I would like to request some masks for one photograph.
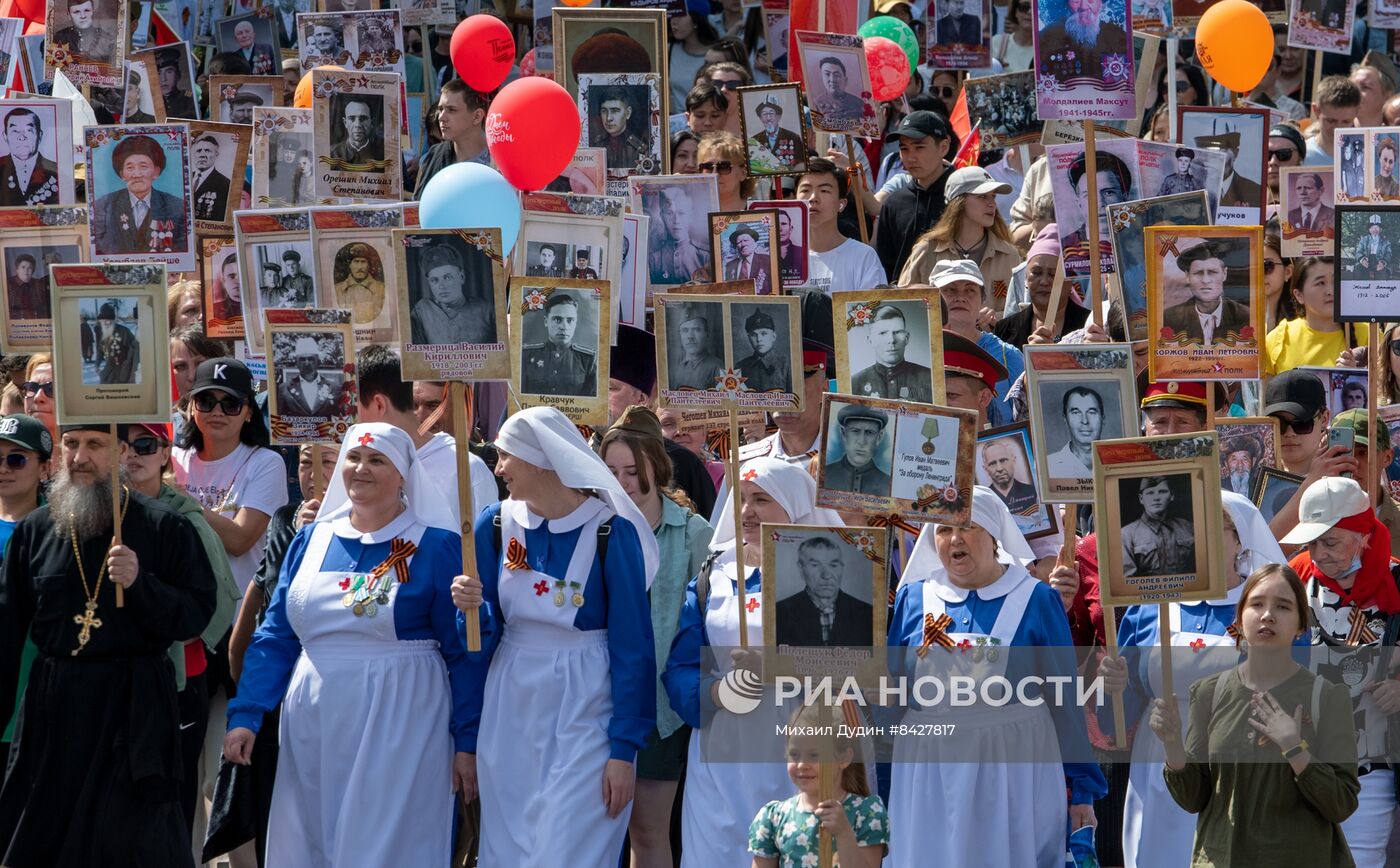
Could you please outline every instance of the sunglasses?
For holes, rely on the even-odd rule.
[[[1285,420],[1280,417],[1280,422],[1283,430],[1291,430],[1295,435],[1302,436],[1307,436],[1314,432],[1316,425],[1316,417],[1306,420]]]
[[[1390,344],[1390,350],[1391,354],[1396,356],[1400,356],[1400,341],[1392,341]]]
[[[720,161],[718,162],[707,162],[699,163],[697,167],[701,173],[712,173],[722,175],[728,175],[733,171],[734,165],[731,161]]]
[[[240,397],[232,396],[217,398],[210,392],[203,392],[193,397],[194,406],[202,413],[211,413],[217,405],[225,416],[231,416],[239,414],[247,403]]]
[[[1290,147],[1271,149],[1268,152],[1269,158],[1277,160],[1281,162],[1292,160],[1296,152],[1294,148]]]
[[[22,389],[26,394],[32,397],[41,392],[48,398],[54,397],[54,384],[52,381],[44,383],[39,383],[30,381],[23,384]]]
[[[1283,263],[1279,261],[1269,260],[1265,260],[1263,266],[1265,274],[1272,274],[1277,269],[1282,267]]]
[[[1175,81],[1175,89],[1178,94],[1185,93],[1193,85],[1188,81]]]
[[[149,456],[155,454],[162,445],[159,439],[152,437],[142,437],[130,442],[129,446],[134,453],[139,456]]]
[[[11,470],[18,470],[23,468],[29,463],[30,457],[20,452],[11,452],[4,456],[3,462],[5,467]]]
[[[930,86],[930,94],[938,98],[947,99],[951,98],[955,95],[956,90],[953,86]]]
[[[712,80],[712,84],[717,88],[728,91],[736,91],[741,85],[740,81],[720,80]]]

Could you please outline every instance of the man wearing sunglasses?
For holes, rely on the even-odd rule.
[[[1326,476],[1356,475],[1357,463],[1352,451],[1340,446],[1329,448],[1327,434],[1330,414],[1326,406],[1326,394],[1322,382],[1312,373],[1295,369],[1283,372],[1269,381],[1264,396],[1264,414],[1280,419],[1280,437],[1278,455],[1284,471],[1304,478],[1294,495],[1275,515],[1269,527],[1280,538],[1296,525],[1298,517],[1298,502],[1300,494],[1314,482]]]
[[[1302,135],[1296,127],[1291,124],[1276,124],[1270,129],[1268,138],[1267,183],[1271,201],[1276,202],[1280,201],[1280,167],[1301,166],[1306,146]]]

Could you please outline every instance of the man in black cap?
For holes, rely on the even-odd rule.
[[[419,257],[418,270],[422,280],[419,286],[419,299],[413,306],[410,317],[412,342],[418,344],[483,344],[496,342],[497,335],[492,278],[489,259],[472,248],[468,248],[472,267],[469,291],[468,271],[458,250],[449,241],[425,248]]]
[[[741,224],[731,235],[730,241],[735,254],[734,258],[726,258],[724,273],[726,281],[753,279],[756,294],[768,294],[774,291],[767,251],[760,253],[758,248],[760,241],[758,232],[749,224]]]
[[[124,464],[126,425],[120,425],[115,438],[106,424],[63,426],[56,480],[49,487],[46,504],[27,515],[12,532],[0,574],[0,720],[9,720],[15,705],[21,655],[27,636],[39,651],[24,693],[8,775],[0,792],[0,848],[8,865],[98,866],[113,853],[147,868],[171,868],[190,865],[190,830],[180,803],[179,719],[175,681],[167,654],[172,644],[201,635],[215,612],[217,584],[194,527],[172,508],[123,486],[116,492],[122,544],[113,544],[114,511],[111,470]]]
[[[221,144],[217,137],[209,133],[203,133],[195,139],[190,150],[194,215],[196,220],[223,221],[226,216],[230,186],[230,178],[217,170]]]
[[[124,183],[124,187],[102,196],[95,202],[93,215],[95,252],[101,254],[181,253],[188,251],[186,200],[155,189],[154,184],[166,168],[166,155],[160,144],[147,135],[131,135],[122,138],[112,151],[111,163],[114,170]]]
[[[1176,171],[1164,177],[1159,187],[1158,196],[1162,196],[1188,192],[1204,189],[1203,183],[1191,171],[1192,162],[1195,158],[1195,150],[1185,147],[1178,147],[1175,152]]]
[[[259,287],[260,298],[264,309],[282,308],[287,306],[281,290],[282,269],[275,261],[268,261],[263,263],[261,271],[261,279]]]
[[[1236,131],[1195,137],[1195,146],[1223,151],[1226,156],[1226,163],[1219,205],[1229,207],[1261,208],[1261,188],[1258,183],[1247,179],[1235,172],[1235,163],[1239,156],[1242,136]]]
[[[302,257],[298,251],[289,249],[282,254],[282,273],[280,284],[282,297],[285,305],[291,307],[309,307],[313,300],[313,282],[311,276],[301,271]]]
[[[253,124],[253,108],[264,106],[264,100],[260,95],[249,90],[240,88],[234,97],[228,103],[227,122],[231,123],[249,125]]]
[[[722,359],[712,352],[711,336],[713,327],[706,312],[711,309],[718,313],[718,306],[701,304],[686,304],[680,308],[678,332],[681,357],[668,363],[669,388],[707,390],[714,389],[725,370]],[[669,355],[674,358],[675,354],[672,350]]]
[[[199,119],[193,98],[189,92],[180,87],[182,74],[182,57],[187,57],[185,45],[157,48],[155,52],[157,74],[167,118],[172,119]]]
[[[850,404],[841,408],[837,415],[837,423],[841,433],[842,458],[824,465],[824,486],[830,489],[870,495],[889,496],[891,489],[891,476],[877,465],[877,454],[888,462],[892,448],[892,440],[881,447],[888,418],[884,412],[862,405]]]
[[[747,140],[751,148],[762,148],[767,150],[782,167],[800,171],[804,164],[797,159],[805,151],[801,139],[792,131],[780,126],[783,110],[782,105],[774,98],[770,97],[759,104],[755,112],[763,127]]]
[[[740,374],[745,377],[748,390],[760,392],[773,391],[792,392],[790,364],[788,356],[779,345],[774,321],[769,313],[760,306],[744,320],[745,332],[752,351],[748,356],[736,362],[735,367]]]
[[[136,384],[139,371],[139,341],[129,328],[116,322],[116,312],[112,303],[104,303],[98,312],[98,349],[99,381],[103,384]]]
[[[340,123],[344,137],[331,148],[330,158],[340,161],[342,170],[373,173],[383,173],[388,169],[384,154],[384,141],[378,130],[378,124],[373,112],[370,98],[357,94],[351,94],[343,97],[340,103]]]
[[[1069,183],[1075,191],[1079,207],[1077,214],[1085,221],[1062,240],[1062,255],[1065,261],[1088,261],[1090,254],[1088,220],[1097,216],[1099,227],[1099,247],[1101,256],[1112,256],[1112,237],[1109,232],[1107,206],[1124,202],[1135,198],[1132,174],[1127,164],[1116,155],[1105,151],[1099,151],[1096,156],[1098,210],[1097,215],[1089,213],[1087,160],[1082,153],[1072,162],[1068,172]]]
[[[10,109],[4,117],[3,128],[7,153],[0,157],[0,206],[31,206],[58,203],[59,182],[56,164],[41,154],[39,149],[44,136],[42,121],[33,110],[21,106]]]
[[[590,250],[586,247],[580,246],[576,249],[574,266],[568,272],[568,279],[593,280],[599,280],[598,272],[590,266]]]
[[[1176,259],[1177,267],[1185,276],[1192,299],[1165,309],[1163,317],[1163,327],[1176,333],[1176,345],[1210,347],[1227,339],[1232,333],[1237,340],[1240,332],[1252,324],[1248,305],[1223,297],[1229,277],[1229,264],[1235,253],[1227,239],[1216,239],[1198,244],[1179,254]]]
[[[605,165],[607,169],[617,171],[636,171],[642,158],[648,155],[648,144],[635,134],[629,125],[634,113],[634,107],[627,90],[619,86],[605,87],[597,103],[598,108],[597,123],[590,131],[589,140],[590,146],[605,149]]]
[[[904,313],[893,304],[884,304],[876,308],[868,325],[864,327],[865,336],[875,357],[874,363],[851,376],[851,393],[860,396],[903,400],[920,403],[932,403],[932,373],[931,368],[906,360],[905,356],[910,336]]]
[[[521,391],[530,394],[594,397],[598,393],[596,354],[594,350],[575,345],[574,340],[579,318],[579,301],[570,291],[554,290],[545,302],[544,312],[547,341],[523,345],[521,356]]]
[[[957,140],[947,120],[934,112],[920,110],[906,115],[896,130],[886,138],[898,142],[901,163],[912,179],[911,183],[889,194],[882,205],[876,225],[873,243],[886,275],[899,275],[920,236],[939,220],[947,203],[944,197],[946,181],[951,167],[945,160],[956,152]]]

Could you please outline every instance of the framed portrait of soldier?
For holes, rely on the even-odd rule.
[[[660,406],[723,407],[775,410],[801,409],[802,389],[800,299],[794,296],[755,296],[747,285],[742,287],[749,295],[735,295],[739,288],[734,283],[691,286],[683,292],[654,295],[654,301]]]
[[[159,262],[173,271],[195,271],[195,253],[189,191],[189,128],[186,123],[160,125],[85,127],[86,172],[93,257],[102,262]]]
[[[776,241],[779,264],[779,286],[794,289],[807,283],[809,276],[808,252],[809,246],[810,204],[803,199],[782,199],[778,200],[750,200],[747,208],[751,211],[776,211],[778,216]]]
[[[574,280],[518,276],[511,278],[508,296],[515,307],[511,321],[510,346],[513,391],[521,406],[554,406],[576,424],[594,426],[607,424],[607,404],[611,300],[609,283],[601,280]]]
[[[1128,0],[1104,0],[1094,3],[1042,2],[1032,3],[1033,23],[1034,69],[1039,86],[1037,90],[1037,114],[1043,119],[1082,119],[1088,105],[1100,120],[1124,120],[1138,114],[1135,97],[1132,28]]]
[[[251,204],[253,209],[305,206],[327,202],[317,196],[313,153],[314,147],[312,110],[291,108],[254,108],[254,122],[252,134],[252,187]]]
[[[1204,189],[1107,205],[1114,254],[1118,293],[1126,315],[1129,339],[1133,341],[1146,341],[1148,326],[1146,288],[1147,276],[1147,260],[1143,234],[1145,227],[1164,225],[1194,226],[1211,224],[1209,201]]]
[[[297,14],[299,66],[304,73],[320,65],[344,65],[350,63],[351,55],[347,41],[343,16],[338,13],[315,12]]]
[[[317,307],[351,310],[357,344],[391,344],[397,342],[399,333],[397,272],[392,249],[391,229],[401,228],[402,212],[399,207],[352,206],[311,208],[311,244],[316,253]]]
[[[1340,322],[1392,321],[1400,318],[1400,264],[1394,260],[1394,252],[1400,241],[1400,205],[1369,204],[1365,205],[1337,205],[1338,232],[1333,242],[1336,281],[1335,314]]]
[[[76,204],[72,118],[72,109],[67,100],[41,99],[0,99],[0,192],[0,207],[35,207]]]
[[[240,206],[250,145],[250,128],[242,125],[192,121],[190,125],[190,186],[196,231],[200,233],[226,233],[233,228],[233,214]]]
[[[740,115],[750,176],[765,176],[799,174],[805,171],[808,156],[807,129],[804,123],[804,102],[801,86],[797,84],[774,84],[738,88]]]
[[[175,120],[198,120],[203,118],[193,95],[196,91],[194,85],[193,64],[188,43],[180,42],[131,52],[131,60],[139,59],[154,67],[152,78],[154,103],[157,109],[156,120],[164,122]]]
[[[1288,20],[1287,46],[1346,55],[1351,52],[1356,4],[1337,0],[1298,0],[1290,5],[1291,14]]]
[[[944,384],[940,300],[936,289],[870,289],[831,293],[835,342],[837,392],[864,397],[894,399],[924,404],[946,401]]]
[[[1093,445],[1096,488],[1095,511],[1102,598],[1104,606],[1175,602],[1195,602],[1220,598],[1225,592],[1225,568],[1223,548],[1223,513],[1217,456],[1220,446],[1215,432],[1185,434],[1098,442]]]
[[[853,35],[797,30],[795,35],[813,126],[819,130],[835,133],[848,133],[858,138],[876,138],[879,134],[863,38]]]
[[[1057,503],[1090,503],[1094,498],[1093,443],[1098,440],[1117,439],[1137,433],[1139,412],[1129,344],[1087,344],[1071,346],[1027,346],[1024,351],[1032,435],[1042,501]]]
[[[712,213],[709,215],[711,256],[716,265],[715,276],[718,281],[753,280],[757,295],[777,294],[782,290],[777,245],[778,212],[774,210],[762,211]]]
[[[620,212],[615,216],[592,216],[581,214],[525,210],[514,250],[515,263],[513,273],[532,277],[573,280],[607,280],[615,287],[619,282],[621,270],[622,221]]]
[[[171,400],[165,266],[156,263],[114,264],[54,264],[50,269],[54,327],[54,374],[56,411],[60,424],[158,422],[168,418]]]
[[[1270,522],[1287,507],[1288,503],[1298,491],[1304,481],[1303,477],[1287,473],[1272,467],[1263,467],[1261,471],[1251,498],[1266,522]]]
[[[244,336],[244,315],[243,282],[236,241],[234,235],[207,235],[198,237],[198,246],[201,280],[203,287],[203,303],[205,335],[222,340],[242,340]]]
[[[1326,396],[1326,408],[1333,417],[1349,409],[1367,409],[1369,394],[1368,386],[1369,374],[1367,368],[1350,368],[1311,366],[1299,366],[1298,370],[1307,372],[1314,376],[1322,383]]]
[[[1226,154],[1225,177],[1228,182],[1221,191],[1214,223],[1225,225],[1261,225],[1266,206],[1267,188],[1267,150],[1270,116],[1267,110],[1229,107],[1181,106],[1178,110],[1178,131],[1180,142],[1186,146],[1219,150]]]
[[[930,64],[936,68],[957,69],[984,69],[991,66],[991,42],[993,15],[991,0],[935,0],[930,6],[929,14],[934,26],[926,28],[926,55]]]
[[[765,645],[775,651],[765,659],[765,675],[820,676],[854,680],[858,683],[875,685],[885,668],[884,653],[888,591],[886,587],[886,529],[833,527],[765,523],[762,546],[763,570],[762,607],[769,615],[764,618]]]
[[[1311,167],[1297,166],[1279,168],[1279,186],[1280,200],[1278,212],[1281,233],[1282,255],[1287,258],[1309,256],[1330,256],[1334,254],[1334,241],[1336,237],[1335,172],[1317,171]]]
[[[1280,422],[1277,417],[1228,417],[1217,420],[1215,427],[1220,442],[1219,465],[1222,491],[1230,491],[1248,497],[1252,497],[1264,468],[1280,466],[1279,454]]]
[[[279,74],[281,70],[281,53],[280,36],[271,16],[255,12],[227,17],[218,21],[215,26],[217,47],[220,54],[249,69],[249,74],[263,76]]]
[[[715,280],[715,270],[711,259],[709,214],[719,211],[717,176],[698,174],[692,175],[635,176],[629,178],[629,210],[648,216],[651,229],[648,257],[648,287],[650,292],[663,292],[686,283],[707,283]]]
[[[358,399],[353,328],[347,311],[319,309],[284,309],[266,311],[268,405],[271,435],[273,444],[290,446],[305,443],[338,444],[355,420]]]
[[[401,100],[399,78],[394,74],[316,68],[312,73],[315,94],[313,137],[316,194],[325,197],[399,201],[402,191],[402,165],[400,157]]]
[[[115,87],[125,84],[124,62],[128,51],[128,0],[51,0],[47,5],[45,59],[45,80],[52,80],[54,71],[61,71],[74,86]]]
[[[1090,220],[1097,220],[1100,268],[1103,273],[1115,273],[1115,263],[1106,209],[1114,204],[1143,198],[1137,160],[1138,150],[1136,141],[1129,139],[1111,139],[1098,142],[1095,151],[1097,209],[1093,207],[1089,195],[1090,172],[1083,142],[1046,147],[1046,157],[1066,275],[1072,277],[1089,277],[1091,268],[1091,245]]]
[[[510,380],[511,370],[506,313],[506,277],[499,229],[413,229],[392,229],[391,242],[400,289],[397,296],[403,376],[405,380],[462,381]]]
[[[976,484],[991,489],[1007,507],[1018,528],[1027,539],[1059,534],[1059,526],[1054,505],[1042,501],[1036,475],[1037,469],[1029,424],[1022,423],[985,430],[977,434],[975,473]]]
[[[208,86],[211,97],[210,113],[213,119],[222,123],[250,125],[254,123],[254,111],[259,108],[283,106],[283,79],[278,76],[216,75],[210,77]]]
[[[71,206],[42,206],[34,208],[0,208],[0,262],[4,268],[4,303],[0,307],[0,336],[7,351],[17,352],[46,350],[52,346],[52,315],[49,275],[55,265],[89,262],[89,236],[86,208]]]
[[[235,214],[237,280],[244,289],[240,294],[244,315],[240,337],[246,340],[251,356],[265,355],[264,313],[284,308],[303,309],[318,307],[315,288],[316,261],[311,236],[311,218],[307,209],[265,209],[257,211],[243,211]]]
[[[1137,141],[1136,145],[1140,190],[1146,196],[1159,197],[1173,194],[1203,190],[1208,193],[1211,218],[1206,223],[1214,223],[1214,211],[1225,176],[1226,156],[1222,151],[1210,148],[1200,148],[1166,142]]]
[[[1155,226],[1144,229],[1144,245],[1147,252],[1147,290],[1149,369],[1152,379],[1221,380],[1257,379],[1261,376],[1264,327],[1263,300],[1262,228],[1238,226],[1170,227]]]
[[[893,400],[823,394],[822,439],[818,454],[817,505],[875,516],[898,516],[908,521],[966,526],[970,518],[977,416],[971,411]]]
[[[1034,70],[1022,71],[970,78],[963,85],[970,116],[981,120],[980,131],[983,147],[1002,148],[1039,141],[1045,124],[1036,115]]]
[[[653,8],[566,8],[561,6],[554,9],[552,22],[554,79],[565,88],[574,100],[578,99],[582,75],[623,74],[654,74],[660,76],[659,90],[663,118],[679,109],[669,106],[668,24],[666,9]]]
[[[610,194],[625,194],[627,188],[624,179],[634,174],[659,175],[668,164],[669,140],[662,133],[660,107],[660,75],[647,73],[609,73],[579,75],[578,103],[581,120],[581,146],[603,149]]]

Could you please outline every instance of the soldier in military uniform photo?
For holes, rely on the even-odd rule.
[[[826,93],[812,101],[811,108],[821,114],[824,126],[841,126],[858,122],[863,115],[864,103],[859,97],[846,91],[849,75],[845,62],[836,56],[828,55],[819,59],[816,79],[821,81]]]
[[[282,274],[280,284],[282,297],[286,307],[309,307],[313,300],[313,282],[311,276],[302,271],[302,256],[297,250],[287,250],[282,255]]]
[[[593,280],[599,279],[598,272],[590,264],[591,254],[587,247],[580,246],[576,249],[574,266],[569,270],[568,279]]]
[[[191,147],[192,187],[194,214],[196,220],[222,221],[226,218],[230,186],[230,178],[218,170],[217,165],[220,156],[221,144],[218,137],[208,132],[197,137]]]
[[[535,262],[527,264],[527,276],[553,278],[564,278],[563,268],[556,264],[557,256],[556,247],[551,244],[536,242],[530,242],[527,246],[527,260],[533,257]]]
[[[645,121],[649,114],[645,109],[645,99],[639,108],[636,98],[638,92],[645,94],[646,85],[611,85],[588,94],[590,105],[594,106],[589,133],[589,146],[605,148],[605,166],[612,171],[635,171],[641,159],[651,153],[648,141],[637,133],[646,131]],[[640,123],[632,123],[634,116]]]
[[[335,270],[336,280],[334,288],[337,307],[351,310],[353,323],[358,326],[370,325],[378,318],[383,309],[385,296],[382,261],[378,253],[368,244],[357,242],[347,245],[337,252],[335,259]]]
[[[888,466],[892,462],[893,439],[884,436],[889,419],[884,412],[860,404],[846,404],[836,414],[836,429],[829,433],[834,438],[828,446],[828,453],[837,441],[841,444],[843,454],[840,459],[828,462],[824,468],[823,484],[827,489],[888,497],[891,491],[891,476],[877,465],[878,457]]]
[[[775,322],[769,312],[764,307],[735,304],[732,313],[737,320],[745,307],[757,307],[744,320],[744,331],[752,352],[735,363],[736,370],[745,377],[748,389],[759,392],[774,391],[792,393],[790,361],[783,342],[779,341]]]
[[[1171,483],[1166,475],[1120,480],[1120,501],[1125,517],[1137,511],[1133,506],[1140,506],[1140,517],[1122,527],[1121,536],[1125,576],[1156,576],[1194,573],[1196,566],[1194,525],[1190,518],[1190,503],[1185,504],[1186,517],[1182,517],[1179,510],[1172,510],[1175,497]],[[1189,476],[1182,474],[1181,480],[1189,487]]]
[[[198,114],[190,91],[181,86],[186,77],[181,61],[182,57],[187,57],[184,46],[159,48],[155,52],[157,74],[167,118],[172,119],[198,119]]]
[[[340,137],[332,146],[330,156],[342,164],[339,168],[344,171],[382,173],[387,170],[384,141],[379,129],[383,97],[377,95],[355,94],[332,96],[332,118],[338,119]]]
[[[877,307],[868,326],[864,327],[866,340],[874,356],[874,363],[852,375],[851,386],[852,393],[861,396],[905,400],[918,403],[933,403],[932,368],[905,359],[910,339],[910,334],[904,312],[893,304],[887,303]]]
[[[1178,147],[1175,152],[1176,171],[1164,177],[1159,187],[1158,195],[1162,196],[1188,192],[1204,189],[1203,182],[1193,174],[1191,170],[1192,162],[1195,158],[1195,150],[1185,147]]]
[[[747,139],[750,148],[763,148],[774,157],[777,162],[787,169],[800,172],[805,166],[806,149],[799,135],[780,125],[784,112],[783,104],[771,96],[758,104],[755,113],[762,127]]]
[[[694,302],[680,309],[676,331],[679,339],[668,344],[668,389],[714,390],[718,380],[724,373],[724,364],[716,349],[722,353],[722,347],[715,347],[717,331],[711,324],[722,320],[722,306],[716,303]]]
[[[1259,182],[1245,177],[1236,171],[1236,164],[1241,152],[1241,134],[1237,130],[1223,133],[1196,136],[1194,140],[1197,146],[1219,150],[1226,154],[1226,162],[1219,205],[1227,207],[1236,207],[1259,208],[1261,204],[1262,189]],[[1254,171],[1258,171],[1256,162]]]
[[[0,157],[0,206],[29,206],[58,203],[59,191],[58,171],[55,162],[44,157],[39,150],[44,138],[44,125],[38,114],[29,108],[19,107],[11,110],[4,116],[3,129],[7,153]]]
[[[554,290],[546,300],[543,314],[545,321],[546,340],[541,343],[529,343],[522,346],[520,388],[523,393],[563,396],[597,397],[598,392],[596,351],[575,344],[575,334],[579,324],[581,303],[578,297],[568,291]],[[532,318],[538,315],[531,311],[525,317]]]
[[[282,270],[280,265],[272,260],[263,263],[261,270],[261,277],[258,289],[261,302],[264,309],[285,307],[281,289],[281,282]]]
[[[673,285],[708,278],[711,261],[710,252],[695,243],[694,206],[688,193],[683,187],[666,187],[658,191],[656,198],[657,209],[652,213],[653,226],[660,226],[659,238],[648,252],[648,266],[651,283]]]
[[[52,45],[65,47],[77,60],[114,65],[116,60],[115,17],[113,10],[104,6],[102,15],[98,14],[94,0],[67,0],[66,9],[70,24],[57,30],[52,37]],[[54,13],[64,7],[63,0],[54,4]]]

